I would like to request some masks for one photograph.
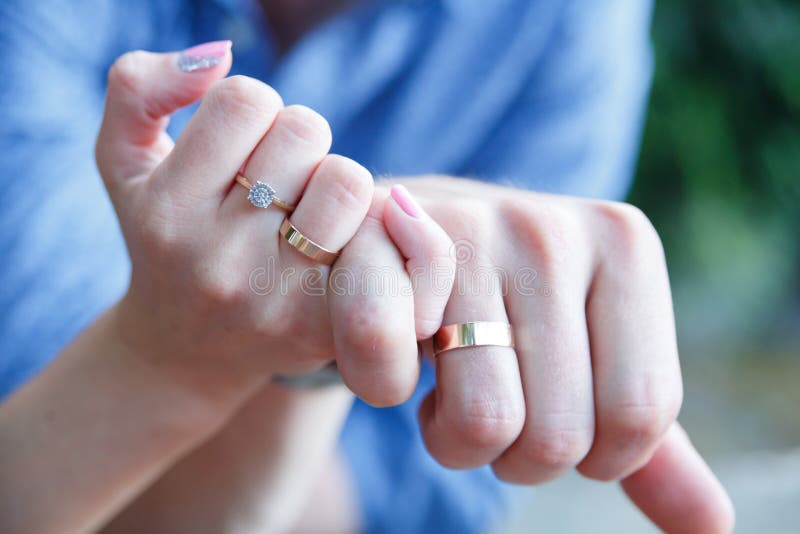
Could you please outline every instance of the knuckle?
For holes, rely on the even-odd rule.
[[[517,452],[525,464],[531,464],[544,467],[548,470],[561,471],[575,466],[585,457],[591,447],[591,435],[581,429],[551,428],[533,431],[524,437]]]
[[[600,202],[595,205],[595,210],[600,217],[602,226],[607,229],[613,240],[621,246],[623,252],[630,254],[635,254],[640,251],[649,254],[656,252],[663,257],[663,250],[660,239],[656,230],[648,218],[641,209],[630,204],[619,202]]]
[[[574,260],[582,249],[580,235],[575,214],[568,206],[558,203],[541,204],[527,200],[508,199],[500,204],[500,212],[509,232],[518,237],[530,256],[536,259],[536,265],[543,275],[549,278],[553,277],[570,262]]]
[[[469,240],[475,242],[481,241],[486,235],[489,224],[494,218],[492,211],[486,203],[475,199],[465,199],[459,201],[458,205],[446,206],[441,206],[442,220],[448,220],[448,229],[452,238],[459,240]]]
[[[281,110],[276,123],[279,124],[295,138],[303,142],[314,145],[329,145],[332,139],[332,135],[330,126],[327,120],[320,114],[308,107],[299,105],[292,105]]]
[[[608,432],[613,434],[618,441],[629,444],[649,444],[658,440],[676,418],[680,403],[666,400],[658,403],[631,403],[618,406],[608,420]]]
[[[118,57],[111,66],[108,73],[108,85],[111,90],[120,90],[136,94],[141,93],[144,84],[143,67],[149,54],[143,51],[138,50],[128,52]]]
[[[317,171],[317,175],[325,180],[331,200],[342,209],[350,211],[366,212],[370,207],[374,185],[372,175],[365,168],[354,161],[344,157],[335,155],[327,155]]]
[[[248,287],[246,283],[242,283],[241,278],[229,275],[230,271],[226,269],[217,267],[211,267],[200,265],[195,272],[194,286],[199,296],[199,301],[204,303],[212,310],[229,310],[241,307],[248,301]]]
[[[443,259],[446,265],[458,266],[469,270],[499,267],[493,260],[495,256],[494,250],[497,240],[492,238],[492,233],[496,227],[495,222],[496,213],[490,205],[483,201],[470,199],[459,200],[458,204],[437,206],[438,220],[447,221],[447,234],[449,234],[447,259],[436,254]]]
[[[465,448],[477,450],[499,450],[507,447],[516,440],[522,429],[524,418],[520,411],[513,409],[506,413],[499,413],[494,409],[482,406],[457,414],[446,414],[444,418],[443,427],[457,439]]]
[[[205,99],[204,105],[213,110],[214,114],[231,126],[263,127],[265,118],[271,118],[283,105],[281,98],[273,88],[257,80],[244,76],[237,75],[223,79],[216,83],[209,92]]]

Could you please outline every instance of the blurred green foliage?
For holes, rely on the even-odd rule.
[[[800,60],[800,3],[795,0],[657,0],[653,31],[656,61],[656,71],[636,183],[630,200],[648,212],[664,241],[673,281],[680,339],[698,346],[730,347],[800,341],[800,267]]]

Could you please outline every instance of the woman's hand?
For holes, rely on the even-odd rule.
[[[326,298],[329,270],[297,252],[277,231],[287,214],[273,205],[264,211],[249,204],[246,189],[233,182],[239,168],[252,181],[268,182],[284,202],[297,205],[289,220],[306,236],[333,252],[343,249],[363,224],[374,195],[371,173],[350,159],[329,154],[331,131],[323,117],[303,106],[284,106],[278,93],[263,83],[242,76],[220,80],[231,64],[229,45],[216,43],[183,55],[132,52],[119,59],[110,71],[106,113],[97,144],[97,162],[117,211],[132,260],[132,282],[120,308],[126,340],[152,354],[152,361],[178,378],[211,389],[279,374],[293,374],[316,368],[334,358],[334,338]],[[375,296],[374,305],[390,311],[391,323],[361,323],[338,338],[381,339],[382,364],[372,385],[388,392],[375,402],[392,405],[407,399],[416,385],[419,362],[415,331],[415,302],[410,290]],[[338,270],[360,270],[376,264],[393,272],[401,290],[411,286],[402,255],[445,257],[451,242],[431,218],[409,217],[405,224],[415,226],[415,241],[400,233],[396,248],[389,231],[371,231],[370,253],[333,265]],[[204,96],[202,104],[174,146],[164,131],[169,113]],[[425,314],[428,333],[440,320],[447,294],[437,297],[423,291],[417,294],[417,313]],[[338,358],[345,379],[358,370],[341,351]],[[203,66],[185,73],[177,67],[187,56]],[[380,219],[380,213],[368,216],[366,226]]]
[[[572,467],[591,479],[621,480],[635,502],[660,526],[669,531],[727,532],[732,526],[732,508],[726,494],[675,423],[683,396],[668,276],[660,239],[646,217],[634,207],[624,204],[533,193],[466,180],[431,178],[404,182],[453,240],[458,261],[455,287],[444,314],[444,324],[474,321],[499,321],[512,323],[517,348],[485,346],[451,350],[436,357],[437,386],[421,405],[419,417],[425,441],[432,455],[445,466],[465,469],[489,463],[500,478],[513,483],[534,484],[551,480]]]
[[[332,450],[351,397],[341,388],[316,395],[261,387],[272,375],[299,372],[331,361],[335,348],[325,291],[329,267],[316,265],[278,236],[278,227],[285,214],[275,207],[260,211],[248,203],[246,190],[233,181],[244,161],[249,179],[269,181],[283,200],[298,205],[290,220],[305,235],[332,250],[344,248],[362,224],[373,198],[372,176],[352,160],[327,154],[331,139],[327,123],[313,111],[299,106],[284,107],[279,96],[266,85],[240,76],[220,81],[231,65],[229,43],[214,43],[179,54],[130,53],[117,60],[110,74],[106,110],[96,149],[97,162],[119,216],[133,263],[132,283],[126,297],[92,324],[43,371],[0,406],[0,530],[9,532],[94,531],[157,479],[154,496],[201,476],[210,457],[241,470],[221,485],[227,500],[210,499],[202,514],[190,516],[194,502],[170,508],[175,525],[187,519],[227,522],[251,516],[242,508],[254,509],[258,490],[269,487],[270,504],[283,513],[266,519],[291,521]],[[393,323],[375,326],[375,335],[391,341],[389,362],[406,361],[399,383],[390,373],[376,373],[375,383],[387,385],[383,402],[400,402],[414,390],[419,363],[415,331],[415,310],[430,319],[441,315],[447,295],[423,295],[416,302],[408,291],[392,298]],[[375,248],[361,259],[396,269],[396,279],[407,288],[411,285],[403,259],[448,249],[450,239],[430,218],[410,217],[376,236]],[[164,131],[169,113],[205,95],[202,106],[175,145]],[[244,458],[231,452],[242,439],[251,441],[250,455]],[[414,228],[416,240],[409,242],[406,226]],[[343,263],[364,270],[359,259]],[[345,488],[340,488],[339,501],[347,502]],[[264,276],[277,285],[265,289]]]

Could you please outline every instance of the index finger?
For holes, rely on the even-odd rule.
[[[242,76],[233,76],[217,82],[206,95],[201,105],[175,144],[174,148],[154,173],[154,186],[161,191],[166,191],[180,203],[211,201],[218,207],[232,186],[236,173],[271,126],[283,105],[281,98],[275,90],[260,81]]]

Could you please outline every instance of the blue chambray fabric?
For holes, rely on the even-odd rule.
[[[130,265],[112,209],[93,163],[93,144],[102,111],[106,71],[116,56],[130,49],[177,50],[199,42],[225,38],[234,40],[234,72],[259,78],[274,86],[288,103],[303,103],[321,112],[332,124],[335,151],[360,161],[377,174],[449,173],[543,191],[604,198],[621,198],[629,187],[652,69],[649,39],[651,0],[493,0],[367,0],[316,27],[279,59],[257,2],[246,0],[82,0],[4,0],[0,5],[0,313],[0,397],[7,395],[43,368],[79,332],[125,291]],[[416,421],[417,406],[434,381],[433,372],[426,366],[416,395],[402,407],[378,410],[357,402],[348,418],[341,441],[355,478],[366,532],[483,532],[500,517],[510,491],[485,468],[457,473],[440,467],[425,452]],[[177,136],[192,112],[191,107],[175,115],[169,130]]]

